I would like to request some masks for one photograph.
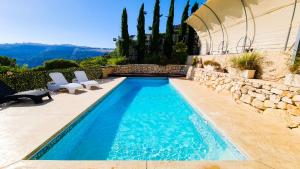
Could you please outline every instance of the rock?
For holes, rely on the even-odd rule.
[[[295,105],[299,108],[300,108],[300,102],[294,102]]]
[[[263,85],[262,88],[267,90],[271,90],[271,86],[269,85]]]
[[[292,98],[291,100],[289,97],[283,97],[281,100],[289,104],[293,104]]]
[[[274,94],[270,96],[270,101],[277,104],[278,103],[280,102],[281,98],[280,96],[276,95],[275,96]]]
[[[268,108],[271,108],[276,109],[277,108],[276,104],[272,102],[269,100],[265,100],[264,102],[264,106]]]
[[[254,92],[250,90],[249,89],[248,94],[252,97],[256,97],[256,94],[258,94]]]
[[[291,129],[296,128],[298,128],[300,126],[300,122],[299,118],[292,118],[292,117],[288,115],[284,117],[284,118],[286,122],[287,127]]]
[[[282,95],[283,91],[279,89],[275,88],[273,88],[272,87],[271,92],[279,95]]]
[[[281,84],[278,84],[273,86],[276,86],[277,89],[282,90],[288,90],[289,88],[289,86]]]
[[[243,94],[247,94],[248,93],[248,89],[244,87],[243,88],[242,86],[241,91]]]
[[[286,110],[287,108],[287,103],[285,102],[279,102],[277,105],[278,108],[281,109]]]
[[[257,83],[253,83],[253,85],[252,86],[258,89],[261,89],[262,88],[262,84]]]
[[[291,92],[287,91],[283,91],[282,95],[281,96],[285,97],[292,98],[293,94]]]
[[[261,94],[257,94],[256,97],[257,99],[263,102],[264,101],[267,99],[265,95]]]
[[[289,87],[289,91],[296,92],[300,90],[300,88],[294,87]]]
[[[255,107],[256,108],[263,110],[265,109],[264,102],[260,101],[259,99],[255,99],[253,100],[251,105]]]
[[[250,104],[252,103],[253,97],[249,95],[245,94],[243,94],[240,99],[242,102]]]
[[[233,97],[235,100],[239,100],[241,98],[241,94],[239,93],[233,93]]]
[[[296,106],[288,104],[287,107],[287,113],[290,115],[296,116],[300,116],[300,108],[299,108]]]
[[[296,95],[291,99],[295,102],[300,102],[300,95]]]
[[[219,86],[216,87],[216,92],[220,93],[223,89],[223,87],[219,85]]]

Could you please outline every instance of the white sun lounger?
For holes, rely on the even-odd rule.
[[[69,92],[70,93],[74,94],[76,89],[80,89],[83,88],[82,85],[75,83],[68,83],[66,79],[65,78],[62,73],[56,72],[52,73],[49,74],[49,75],[53,81],[54,83],[52,84],[54,89],[67,89]]]
[[[91,89],[91,87],[99,87],[99,83],[97,81],[93,80],[89,80],[87,77],[86,73],[83,71],[75,71],[74,73],[77,81],[79,84],[84,85],[87,89]]]

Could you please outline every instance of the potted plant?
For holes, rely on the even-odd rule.
[[[202,66],[202,59],[197,57],[194,57],[192,61],[192,66],[197,68],[201,68]]]
[[[204,69],[211,71],[215,71],[221,68],[221,65],[217,62],[213,60],[207,60],[202,64],[204,65]]]
[[[262,57],[257,53],[252,52],[250,53],[245,53],[240,56],[235,56],[230,59],[231,65],[234,68],[238,70],[239,70],[239,75],[243,77],[243,78],[252,79],[254,78],[256,72],[259,68],[262,61]]]
[[[289,69],[291,73],[286,75],[284,80],[284,84],[287,85],[291,86],[300,87],[300,55],[298,54],[295,59],[294,63],[293,63],[289,65]]]

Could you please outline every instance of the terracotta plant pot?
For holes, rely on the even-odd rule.
[[[256,70],[245,70],[241,71],[241,76],[244,78],[249,79],[253,79],[255,75]]]

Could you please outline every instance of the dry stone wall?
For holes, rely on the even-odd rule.
[[[115,66],[114,69],[113,73],[116,74],[163,74],[186,75],[188,68],[188,66],[184,65],[169,65],[163,66],[152,64],[131,64],[127,65],[123,65]]]
[[[261,112],[281,112],[281,117],[286,123],[288,127],[293,128],[299,127],[300,123],[300,88],[280,84],[273,82],[256,79],[245,79],[236,77],[232,77],[227,73],[222,73],[213,71],[209,71],[201,68],[196,68],[190,67],[187,74],[187,79],[193,80],[199,82],[200,84],[213,89],[218,92],[230,92],[234,100],[243,102],[255,108]]]

